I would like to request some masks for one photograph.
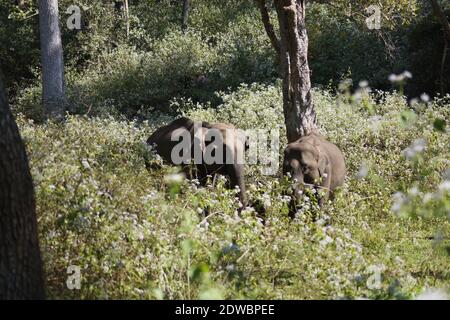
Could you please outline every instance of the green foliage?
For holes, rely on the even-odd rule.
[[[239,205],[233,191],[225,189],[225,179],[218,179],[215,186],[199,187],[195,181],[185,181],[175,168],[164,166],[147,172],[143,160],[150,156],[143,143],[152,131],[171,118],[151,116],[152,122],[140,124],[108,118],[93,118],[70,116],[64,124],[36,124],[20,116],[18,121],[28,149],[36,190],[41,243],[46,266],[48,293],[51,298],[140,298],[163,299],[253,298],[260,299],[283,298],[409,298],[417,296],[426,286],[448,288],[448,257],[445,252],[450,232],[448,183],[449,135],[433,128],[434,119],[449,119],[448,108],[437,107],[444,101],[416,105],[414,123],[404,123],[399,115],[409,109],[404,98],[396,94],[378,93],[367,98],[373,113],[358,103],[348,104],[344,97],[316,90],[314,94],[322,132],[344,151],[349,172],[345,185],[333,201],[318,211],[313,199],[303,202],[301,214],[292,222],[287,216],[289,198],[282,193],[288,182],[276,176],[262,176],[257,166],[247,166],[249,199],[265,209],[263,217],[250,207],[237,215]],[[216,108],[181,100],[174,107],[182,108],[187,115],[213,121],[228,121],[244,128],[278,128],[282,123],[280,85],[241,86],[236,92],[219,94],[224,103]],[[65,269],[71,265],[80,265],[82,274],[81,290],[67,290]],[[398,191],[405,195],[399,203]],[[427,146],[421,149],[421,138]]]
[[[444,47],[445,47],[444,38],[442,31],[442,27],[439,21],[431,13],[423,17],[413,26],[408,34],[408,38],[411,66],[409,70],[413,73],[412,86],[414,91],[431,92],[441,92],[441,78],[440,80]],[[442,88],[444,93],[450,92],[450,66],[448,55],[442,71],[443,75],[443,84]],[[449,20],[450,18],[450,8],[446,13]]]
[[[38,17],[33,9],[28,7],[21,10],[10,1],[2,0],[0,4],[0,65],[5,76],[6,84],[11,85],[18,81],[22,81],[33,77],[33,67],[37,66],[40,61],[38,35],[38,29],[32,28],[38,24]]]
[[[237,87],[242,83],[272,83],[278,72],[273,50],[264,31],[259,12],[253,1],[215,1],[197,0],[192,2],[187,35],[181,33],[181,3],[168,0],[130,1],[130,33],[127,38],[124,11],[114,9],[113,1],[59,0],[63,46],[69,91],[75,98],[73,112],[100,114],[112,104],[127,115],[136,115],[137,110],[166,109],[171,99],[183,97],[202,102],[212,99],[215,92]],[[432,94],[440,89],[438,84],[443,45],[438,25],[430,12],[430,8],[409,0],[396,1],[385,0],[376,2],[356,1],[350,7],[348,1],[335,1],[331,4],[311,3],[308,7],[307,24],[310,40],[310,60],[313,82],[321,85],[336,84],[349,73],[355,81],[366,79],[376,88],[386,90],[391,88],[387,79],[389,74],[410,70],[415,77],[405,92],[415,95],[425,92]],[[40,105],[40,98],[36,96],[26,105],[23,97],[39,79],[40,69],[37,2],[27,0],[23,9],[6,0],[0,0],[0,40],[4,45],[0,47],[0,61],[9,86],[13,85],[12,100],[21,99],[20,106],[35,115]],[[365,8],[371,4],[382,5],[382,30],[367,30]],[[71,5],[80,5],[82,16],[82,30],[70,30],[66,27],[67,9]],[[199,86],[196,80],[201,75],[208,76],[208,84]],[[120,84],[110,80],[108,76],[125,81],[123,91]],[[100,90],[98,95],[92,93],[94,88]],[[131,61],[123,61],[129,53]],[[212,100],[214,106],[222,101]],[[131,93],[126,99],[125,89]],[[272,21],[277,29],[276,18]]]
[[[166,166],[146,148],[145,139],[159,126],[181,114],[200,120],[230,122],[243,129],[271,129],[280,131],[280,155],[285,145],[281,91],[274,54],[253,1],[192,0],[188,31],[181,32],[181,3],[168,0],[130,1],[130,35],[126,35],[124,14],[112,6],[113,1],[59,0],[70,113],[64,123],[43,122],[39,68],[38,20],[35,1],[25,1],[25,8],[0,0],[0,62],[10,84],[14,82],[13,105],[28,150],[36,192],[41,245],[46,266],[48,293],[51,298],[252,299],[359,298],[394,299],[415,297],[428,286],[449,289],[450,196],[449,191],[449,96],[438,99],[406,102],[403,92],[435,90],[437,65],[423,67],[423,62],[439,63],[439,29],[426,8],[414,1],[377,0],[383,11],[383,28],[380,32],[366,30],[364,12],[368,1],[333,1],[332,5],[309,4],[307,17],[313,82],[325,85],[333,83],[329,91],[313,89],[321,132],[344,151],[348,170],[346,182],[334,199],[319,210],[314,194],[303,198],[296,219],[288,219],[288,180],[280,176],[264,176],[260,166],[247,165],[246,174],[250,206],[238,214],[239,203],[223,178],[202,189],[196,181],[186,181],[177,168]],[[411,70],[418,88],[409,91],[402,80],[397,92],[372,91],[362,82],[357,89],[348,78],[369,80],[373,87],[390,88],[388,74]],[[68,30],[65,26],[66,8],[73,3],[82,7],[82,31]],[[66,271],[71,264],[81,267],[82,285],[80,292],[66,289]],[[147,171],[146,160],[157,166]]]
[[[231,25],[228,34],[217,37],[213,46],[199,32],[189,31],[185,33],[177,31],[167,34],[160,40],[154,41],[149,51],[142,52],[130,47],[122,46],[110,53],[105,53],[97,57],[98,64],[93,64],[82,74],[68,72],[68,98],[72,106],[70,112],[95,115],[118,112],[130,116],[143,115],[154,110],[170,113],[170,100],[184,98],[202,102],[209,101],[216,105],[221,101],[216,98],[214,91],[224,90],[236,87],[241,83],[253,81],[265,82],[272,81],[277,74],[271,61],[272,53],[268,39],[260,28],[259,23],[248,22],[249,29],[243,30],[241,24]],[[22,91],[18,98],[18,111],[36,119],[40,105],[39,87]]]
[[[404,30],[399,27],[393,31],[384,29],[379,31],[369,30],[365,23],[358,14],[346,15],[332,6],[316,4],[311,6],[308,15],[309,53],[312,72],[312,79],[314,83],[326,85],[332,82],[334,88],[344,78],[351,74],[351,78],[357,83],[362,80],[368,80],[374,88],[390,89],[388,78],[390,73],[403,71],[409,68],[406,49]],[[364,17],[365,11],[358,11]]]

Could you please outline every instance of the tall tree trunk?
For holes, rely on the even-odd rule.
[[[444,12],[437,1],[438,0],[431,0],[431,4],[433,9],[434,14],[441,24],[443,29],[444,41],[444,46],[442,59],[441,63],[440,80],[440,91],[443,96],[445,89],[444,76],[444,72],[447,54],[448,46],[450,42],[450,25]]]
[[[126,27],[126,35],[128,39],[130,32],[129,9],[129,5],[128,0],[124,0],[125,13]]]
[[[283,106],[288,142],[293,142],[301,137],[317,130],[316,120],[316,115],[312,98],[311,91],[310,71],[308,61],[308,39],[305,22],[305,12],[306,0],[274,0],[276,10],[280,29],[280,40],[277,39],[269,20],[265,0],[257,0],[262,14],[262,19],[269,37],[275,49],[278,53],[282,68],[283,88]]]
[[[183,31],[187,29],[188,27],[189,12],[190,6],[190,0],[184,0],[183,3],[183,8],[182,25],[182,29]]]
[[[32,180],[24,147],[16,124],[9,109],[0,74],[0,300],[7,299],[45,299],[41,259],[38,240],[34,192]]]
[[[65,93],[64,66],[63,57],[63,51],[59,25],[58,4],[58,0],[39,0],[40,41],[41,45],[42,78],[43,94],[43,99],[44,111],[48,117],[59,118],[63,118],[66,106]]]
[[[433,10],[434,15],[435,15],[441,24],[443,28],[444,35],[449,43],[450,41],[450,25],[448,21],[444,12],[437,1],[438,0],[430,0]]]

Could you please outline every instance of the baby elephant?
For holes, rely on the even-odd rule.
[[[221,123],[211,124],[200,121],[194,121],[184,117],[176,120],[156,130],[147,140],[147,144],[150,146],[167,162],[174,165],[182,165],[184,171],[190,178],[197,177],[200,183],[204,184],[209,176],[213,176],[216,174],[221,174],[229,177],[230,181],[229,188],[239,187],[239,197],[244,206],[246,202],[244,172],[244,156],[245,150],[248,146],[247,138],[243,131],[236,129],[233,125]]]
[[[304,188],[314,189],[323,195],[319,199],[319,205],[323,204],[337,187],[343,185],[346,172],[344,156],[337,146],[327,141],[322,137],[316,133],[312,133],[303,137],[287,146],[284,153],[283,172],[284,176],[290,173],[291,177],[295,182],[295,194],[294,199],[298,197],[300,191]]]

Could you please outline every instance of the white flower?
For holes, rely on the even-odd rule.
[[[416,187],[412,187],[412,188],[408,190],[409,195],[413,196],[417,196],[419,193],[419,189]]]
[[[229,272],[233,272],[235,270],[235,266],[234,264],[231,264],[227,265],[225,269]]]
[[[420,97],[420,99],[424,102],[429,102],[430,100],[430,96],[428,94],[424,93],[422,93]]]
[[[407,203],[407,199],[405,195],[401,192],[396,192],[392,197],[393,203],[391,209],[392,212],[396,213],[400,212],[400,211],[403,206],[403,205]]]
[[[182,183],[184,179],[184,175],[180,174],[169,174],[171,175],[167,175],[164,177],[164,181],[169,184],[178,184]]]
[[[409,160],[413,159],[418,153],[422,153],[425,149],[426,145],[426,141],[425,140],[421,138],[422,139],[417,139],[407,148],[403,151],[404,156]]]
[[[443,194],[447,192],[450,192],[450,180],[445,180],[445,181],[441,183],[438,187],[438,190]]]
[[[444,174],[443,177],[445,180],[450,180],[450,169],[447,169]]]
[[[434,195],[435,194],[430,193],[426,193],[423,197],[423,203],[427,203],[433,199]]]
[[[420,101],[416,98],[414,98],[410,100],[410,105],[417,105],[419,102]]]
[[[137,231],[136,234],[136,236],[137,240],[141,241],[145,239],[143,238],[145,238],[143,233],[141,231]]]
[[[366,163],[362,163],[359,170],[357,174],[357,178],[359,179],[363,179],[364,178],[368,175],[369,171],[369,167]]]
[[[88,170],[92,170],[92,169],[88,161],[86,160],[88,159],[82,159],[81,164],[82,162],[83,167]]]
[[[141,295],[144,294],[145,291],[141,289],[137,288],[134,289],[136,293],[141,294]]]
[[[404,261],[398,256],[397,255],[394,259],[395,262],[399,265],[403,265],[404,263]]]
[[[407,71],[405,71],[401,74],[406,78],[407,78],[411,79],[412,77],[412,76],[411,72]]]
[[[405,71],[401,74],[397,75],[393,74],[389,75],[389,81],[394,82],[392,83],[402,82],[406,79],[408,79],[412,78],[412,74],[408,71]]]
[[[263,199],[263,204],[265,208],[267,208],[271,206],[271,200],[270,196],[266,193],[264,193],[262,197]]]
[[[358,90],[353,96],[353,98],[356,100],[354,101],[361,102],[362,98],[362,94],[361,91]]]
[[[436,288],[427,288],[425,291],[418,296],[417,295],[416,300],[448,300],[449,297],[445,290]]]
[[[333,242],[333,239],[327,235],[324,239],[320,241],[320,245],[323,246],[325,246]]]
[[[369,118],[370,123],[371,121],[370,127],[371,129],[374,133],[378,131],[380,124],[380,122],[382,118],[381,116],[373,116]]]
[[[388,78],[390,82],[399,82],[400,80],[399,81],[399,76],[394,74],[389,75],[389,78]]]
[[[359,82],[359,87],[364,88],[368,87],[368,83],[369,85],[368,81],[364,80],[363,80]]]
[[[320,226],[325,224],[327,222],[325,220],[321,218],[322,219],[317,220],[316,224]]]

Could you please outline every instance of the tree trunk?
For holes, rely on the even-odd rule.
[[[32,180],[24,147],[16,124],[9,109],[1,77],[0,80],[0,300],[7,299],[45,299],[41,259],[38,240],[34,192]]]
[[[58,4],[58,0],[39,0],[40,41],[41,45],[42,78],[43,94],[43,99],[44,111],[48,117],[57,118],[63,118],[66,106],[65,93],[64,66],[63,57],[63,51],[59,25]]]
[[[441,24],[443,28],[443,32],[446,39],[450,42],[450,25],[448,21],[444,12],[437,1],[438,0],[431,0],[433,11],[434,14]]]
[[[189,0],[184,0],[183,3],[183,10],[182,25],[182,29],[183,31],[187,29],[188,27],[188,20],[189,16],[190,2]]]
[[[278,53],[282,68],[283,88],[283,106],[288,142],[292,142],[297,140],[301,137],[317,130],[316,119],[316,115],[312,98],[311,91],[310,71],[308,63],[308,39],[305,22],[305,10],[306,0],[274,0],[280,28],[280,40],[278,41],[271,25],[265,10],[267,10],[264,0],[258,0],[260,4],[260,8],[264,25],[273,45]]]
[[[440,90],[442,95],[444,95],[445,88],[444,77],[444,72],[447,54],[448,46],[450,42],[450,25],[444,12],[436,0],[431,0],[433,11],[434,14],[441,24],[443,29],[444,41],[444,46],[442,59],[441,63],[440,80]]]
[[[129,7],[128,0],[126,0],[124,1],[125,11],[126,28],[126,35],[128,39],[130,33],[130,29],[129,12]]]

